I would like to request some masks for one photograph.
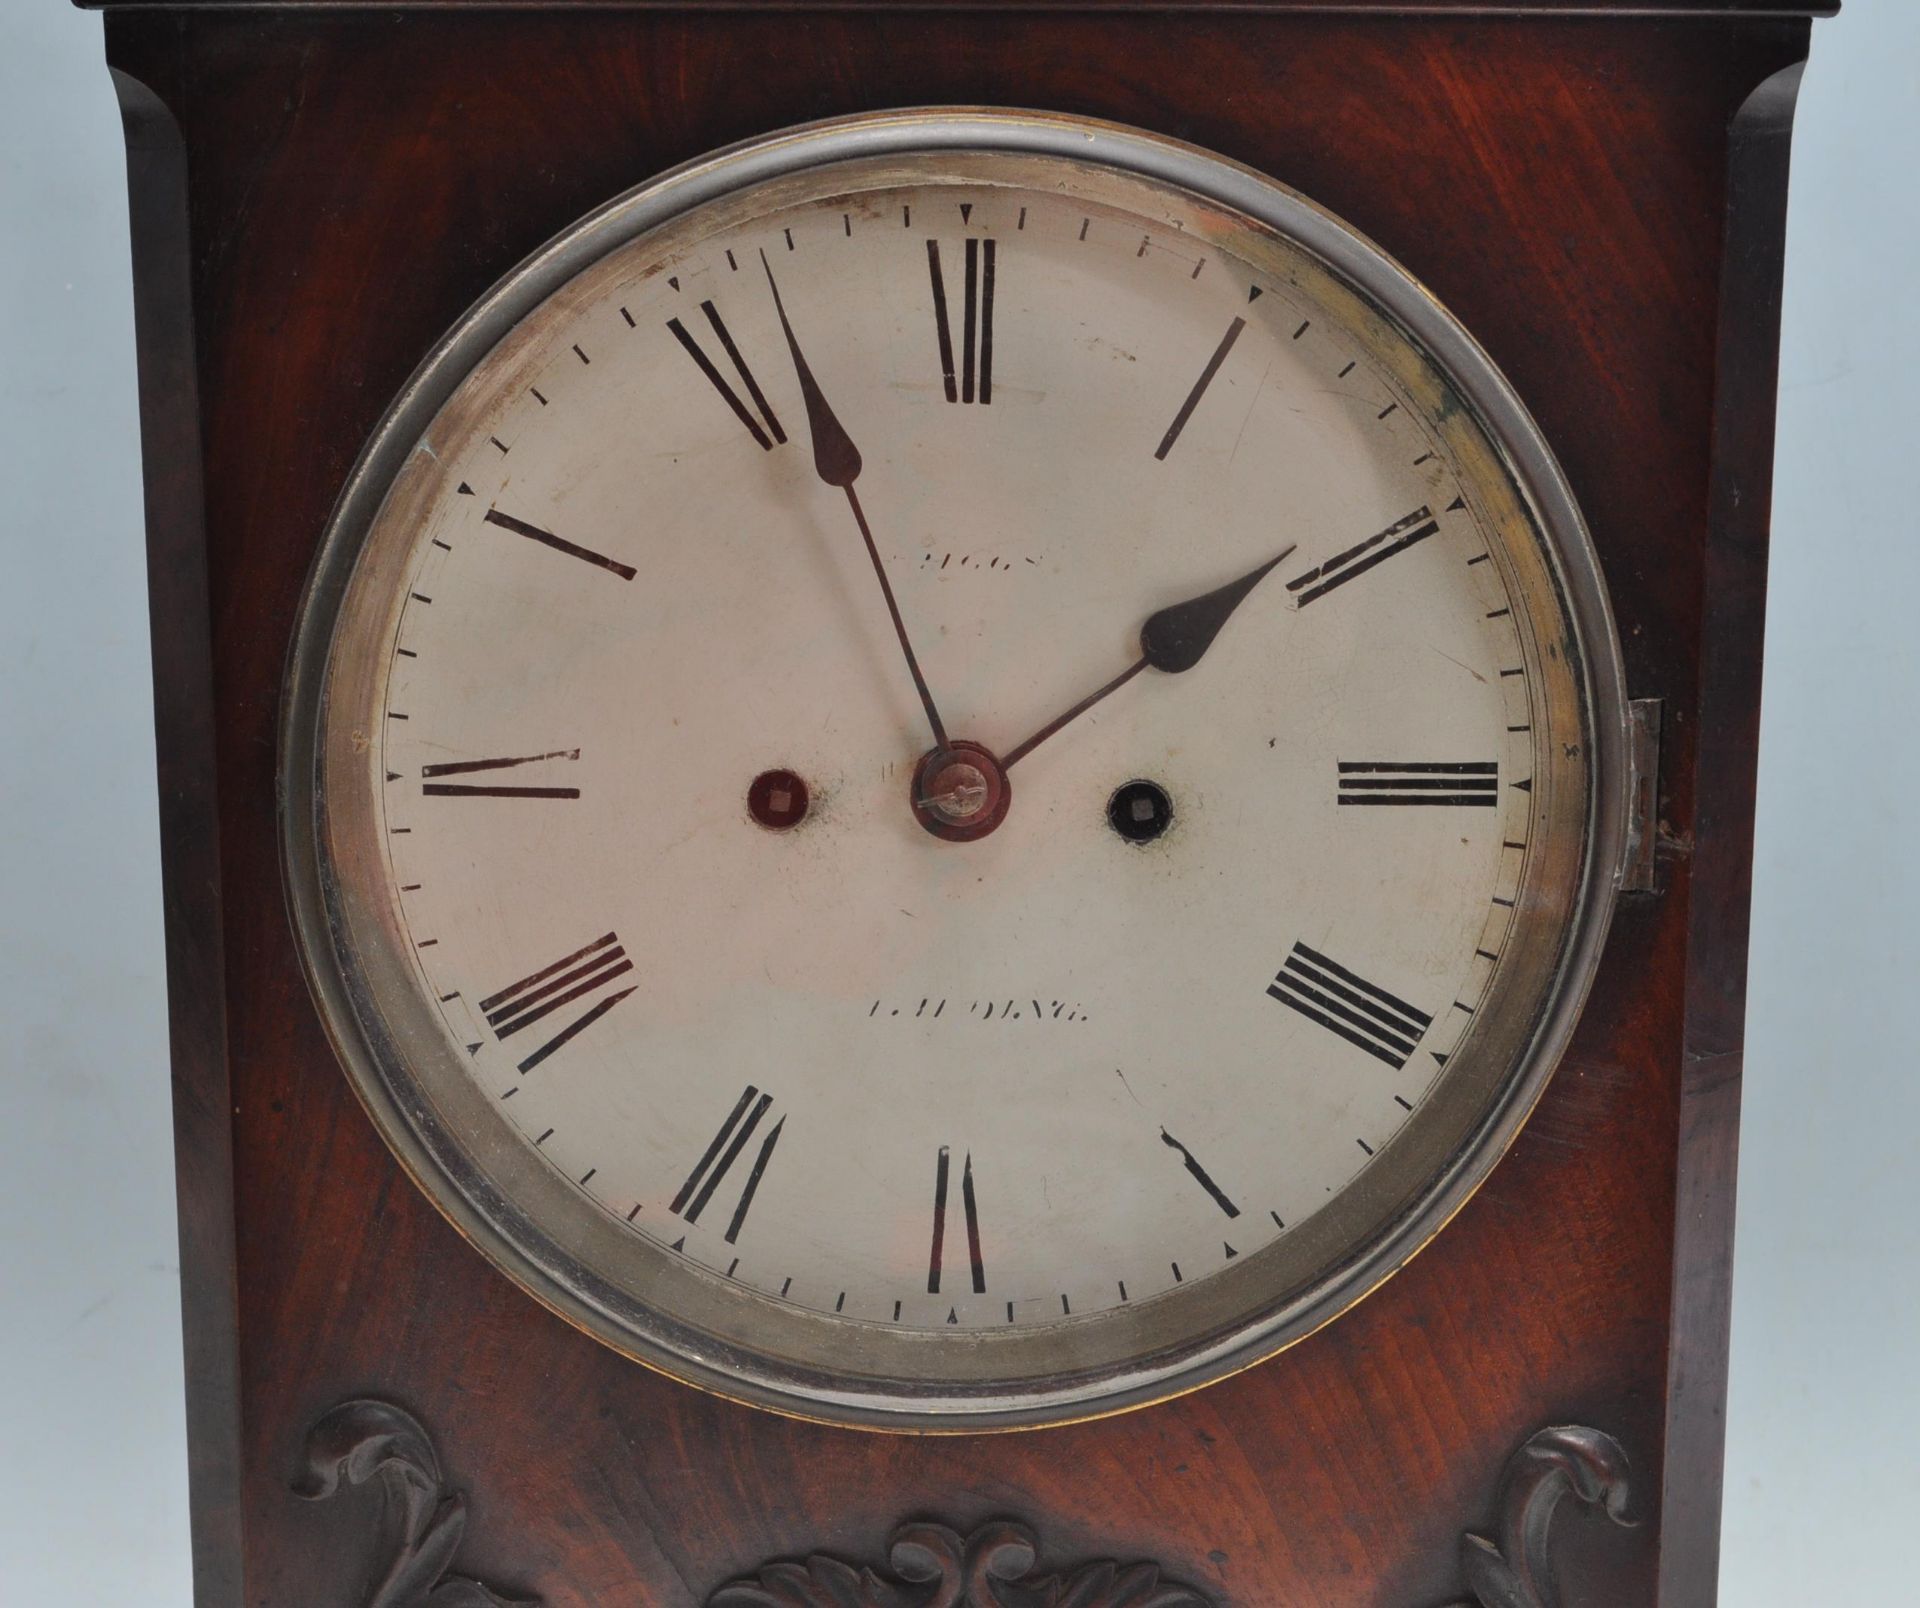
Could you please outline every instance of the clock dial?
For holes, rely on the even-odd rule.
[[[828,132],[646,192],[478,314],[363,467],[309,609],[306,650],[326,679],[288,759],[314,808],[292,813],[290,860],[328,916],[307,926],[316,982],[372,1109],[439,1199],[537,1295],[649,1361],[760,1401],[870,1421],[1026,1422],[1165,1393],[1284,1342],[1391,1271],[1489,1165],[1536,1091],[1584,984],[1610,843],[1611,636],[1570,506],[1554,528],[1482,400],[1511,401],[1451,324],[1453,365],[1384,307],[1413,287],[1324,215],[1221,164],[1216,182],[1260,191],[1267,217],[1155,176],[1142,152],[1209,175],[1196,154],[1101,129],[1110,160],[973,147],[849,153]],[[1342,242],[1373,279],[1339,271],[1301,232]],[[971,117],[979,147],[1004,143],[1017,120]]]

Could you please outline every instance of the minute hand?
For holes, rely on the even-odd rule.
[[[924,708],[936,744],[942,751],[949,747],[947,734],[915,655],[882,560],[853,486],[863,467],[859,450],[828,404],[802,352],[789,321],[764,250],[760,254],[803,397],[812,442],[815,468],[823,483],[843,489],[862,536],[912,678]]]
[[[1141,655],[1132,665],[1008,752],[1000,762],[1007,770],[1036,747],[1148,668],[1178,674],[1197,666],[1237,607],[1268,573],[1296,549],[1291,545],[1239,578],[1209,592],[1162,609],[1149,616],[1140,631]]]

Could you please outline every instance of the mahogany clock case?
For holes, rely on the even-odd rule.
[[[128,125],[149,533],[198,1592],[203,1603],[420,1602],[448,1572],[550,1604],[701,1603],[774,1560],[820,1553],[891,1568],[907,1593],[1084,1590],[1086,1603],[1132,1603],[1113,1575],[1058,1573],[1085,1560],[1152,1558],[1168,1580],[1137,1601],[1427,1606],[1478,1599],[1567,1605],[1711,1603],[1716,1579],[1720,1434],[1786,148],[1811,5],[1273,4],[1255,5],[716,6],[108,7],[107,42]],[[729,1403],[645,1372],[566,1326],[494,1272],[415,1191],[354,1100],[307,995],[280,891],[275,754],[285,657],[310,559],[357,452],[413,366],[488,284],[579,215],[651,174],[756,132],[860,111],[939,104],[1036,106],[1154,128],[1270,173],[1351,221],[1421,277],[1488,349],[1538,419],[1586,514],[1610,587],[1632,696],[1661,706],[1655,890],[1623,895],[1586,1013],[1538,1111],[1478,1196],[1411,1266],[1342,1319],[1270,1362],[1181,1400],[1080,1427],[952,1440],[827,1429]],[[405,1502],[294,1500],[307,1452],[310,1496],[380,1474]]]

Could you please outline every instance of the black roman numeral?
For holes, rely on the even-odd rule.
[[[670,1204],[670,1210],[692,1224],[696,1222],[770,1110],[774,1098],[750,1084],[745,1087],[725,1121]],[[735,1243],[784,1127],[784,1113],[764,1136],[745,1179],[724,1236],[729,1245]]]
[[[937,1159],[928,1292],[936,1295],[941,1291],[950,1171],[950,1147],[940,1146]],[[986,1286],[970,1151],[963,1158],[961,1191],[968,1242],[972,1290],[984,1294]]]
[[[1428,507],[1422,506],[1382,531],[1286,583],[1296,607],[1302,607],[1436,533],[1440,527]]]
[[[1342,761],[1338,763],[1338,804],[1345,806],[1495,806],[1498,801],[1498,762],[1426,762]]]
[[[927,254],[945,396],[948,403],[992,403],[993,317],[997,243],[991,238],[967,238],[964,243],[964,300],[960,375],[956,385],[955,356],[938,240],[927,239]]]
[[[1237,1218],[1240,1210],[1213,1179],[1186,1146],[1162,1127],[1161,1136],[1164,1144],[1179,1153],[1187,1170],[1219,1207],[1228,1218]]]
[[[1397,1069],[1405,1065],[1433,1018],[1305,945],[1298,942],[1268,991],[1269,995],[1338,1036]]]
[[[1246,319],[1235,316],[1178,410],[1155,452],[1156,459],[1164,462],[1246,326]]]
[[[560,537],[553,533],[490,507],[484,517],[485,522],[605,570],[630,582],[637,573],[633,567]]]
[[[577,799],[581,796],[579,787],[566,786],[453,782],[433,779],[511,769],[551,761],[577,762],[581,751],[576,748],[534,755],[430,764],[422,768],[422,795],[430,797],[482,797],[536,799]]]
[[[632,970],[632,964],[614,933],[610,932],[587,946],[535,972],[477,1004],[500,1042],[591,994],[602,991],[608,983]],[[601,993],[601,997],[517,1065],[522,1073],[529,1072],[633,993],[637,984],[612,993]]]
[[[746,429],[763,450],[771,451],[776,443],[785,444],[787,437],[713,302],[708,300],[701,302],[701,308],[721,346],[762,417],[756,418],[693,336],[677,317],[668,320],[667,327]]]

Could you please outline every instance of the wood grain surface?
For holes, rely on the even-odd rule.
[[[416,11],[582,9],[700,11],[859,11],[1156,12],[1268,13],[1346,15],[1536,15],[1552,17],[1688,17],[1703,18],[1804,17],[1837,15],[1842,0],[403,0],[405,9]],[[335,9],[395,10],[395,0],[74,0],[83,9],[109,10],[306,9],[321,3]]]
[[[1703,611],[1711,582],[1718,653],[1760,627],[1763,551],[1746,532],[1733,570],[1708,560],[1713,443],[1771,438],[1773,332],[1757,328],[1740,363],[1720,333],[1731,121],[1757,85],[1804,56],[1808,26],[1753,0],[1745,20],[1413,17],[1040,10],[112,11],[106,31],[126,102],[185,166],[135,165],[136,209],[187,208],[135,231],[148,477],[164,508],[151,533],[163,783],[183,800],[166,833],[189,1313],[238,1344],[191,1350],[203,1604],[354,1605],[382,1560],[373,1506],[292,1500],[306,1430],[340,1401],[371,1395],[419,1417],[470,1514],[458,1572],[563,1608],[689,1607],[772,1558],[823,1551],[866,1562],[902,1518],[1030,1523],[1059,1559],[1138,1558],[1241,1608],[1428,1608],[1460,1600],[1459,1534],[1494,1526],[1502,1465],[1542,1424],[1585,1423],[1616,1437],[1633,1463],[1635,1530],[1570,1511],[1558,1521],[1564,1608],[1654,1604],[1693,1608],[1712,1599],[1698,1521],[1683,1527],[1693,1564],[1661,1560],[1675,1302],[1677,1193],[1698,1117],[1683,1095],[1706,1033],[1721,1077],[1737,1076],[1745,921],[1693,916],[1698,799],[1712,798],[1712,899],[1745,910],[1757,680],[1702,671]],[[1530,1126],[1477,1198],[1422,1256],[1355,1311],[1279,1358],[1190,1398],[1102,1423],[1019,1435],[919,1440],[808,1426],[719,1402],[630,1365],[540,1310],[461,1241],[402,1175],[352,1097],[304,989],[279,885],[274,758],[281,673],[309,559],[354,454],[413,365],[474,296],[578,214],[679,160],[768,129],[833,114],[934,102],[1039,106],[1139,123],[1219,150],[1303,190],[1394,252],[1476,332],[1537,414],[1589,516],[1614,595],[1632,694],[1666,700],[1662,893],[1623,901],[1582,1029]],[[1730,1225],[1731,1194],[1688,1192],[1712,1243]],[[243,1559],[217,1522],[222,1472],[238,1493]],[[1747,247],[1778,279],[1778,216],[1766,213]],[[204,554],[196,543],[195,472],[205,485]]]

